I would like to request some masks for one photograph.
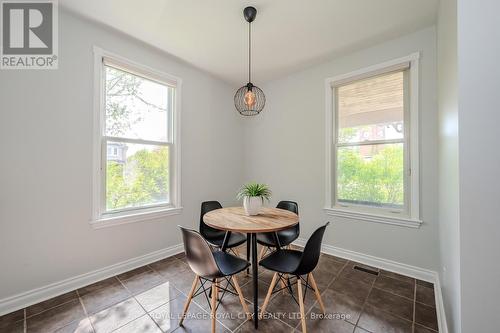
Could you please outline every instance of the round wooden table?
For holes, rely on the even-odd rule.
[[[247,261],[250,256],[250,247],[252,252],[251,259],[252,266],[253,286],[254,316],[253,316],[255,328],[258,328],[258,273],[257,250],[257,238],[255,234],[265,232],[274,232],[274,237],[278,250],[280,247],[279,239],[276,232],[292,227],[299,222],[299,218],[297,214],[286,210],[275,208],[261,208],[259,215],[251,216],[247,216],[244,211],[243,207],[229,207],[211,211],[204,215],[203,220],[206,224],[213,228],[226,231],[225,238],[221,249],[225,251],[229,237],[231,232],[239,232],[247,234]]]

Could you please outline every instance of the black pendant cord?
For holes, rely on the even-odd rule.
[[[248,78],[249,78],[248,81],[250,84],[251,80],[251,22],[249,22],[249,48],[248,46],[249,52],[249,62],[248,73],[249,71]]]

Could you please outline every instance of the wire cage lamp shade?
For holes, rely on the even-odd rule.
[[[257,10],[253,7],[250,6],[245,8],[243,12],[245,20],[249,23],[248,50],[248,83],[236,91],[234,98],[234,103],[236,108],[241,115],[248,116],[253,116],[259,114],[264,108],[266,100],[264,93],[260,88],[252,84],[251,79],[251,23],[256,19]]]
[[[262,90],[258,87],[250,83],[238,89],[234,97],[234,103],[236,108],[241,115],[248,116],[253,116],[259,114],[263,109],[265,105],[266,99],[264,94]]]

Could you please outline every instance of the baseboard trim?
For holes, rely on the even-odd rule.
[[[113,276],[174,255],[183,252],[183,244],[178,244],[173,246],[102,268],[22,293],[9,297],[0,300],[0,316],[12,312],[57,296]],[[322,249],[323,253],[358,262],[422,280],[434,283],[436,307],[439,328],[439,332],[444,333],[448,333],[440,282],[439,276],[437,272],[361,253],[337,247],[331,245],[323,244]],[[307,240],[303,238],[299,238],[293,244],[301,247],[305,246]]]
[[[0,299],[0,316],[26,307],[43,301],[99,281],[128,271],[139,267],[174,255],[183,252],[183,244],[178,244],[173,246],[159,250],[137,257],[120,262],[109,266],[73,277],[25,292],[5,298]]]
[[[444,333],[448,333],[448,329],[445,311],[440,280],[439,274],[436,271],[435,276],[434,289],[435,293],[435,297],[436,309],[438,321],[439,332]]]
[[[406,264],[349,250],[326,244],[322,244],[322,251],[323,253],[358,262],[396,273],[433,283],[434,285],[436,308],[439,330],[440,333],[448,333],[448,331],[443,302],[439,276],[437,272]],[[292,244],[297,246],[304,247],[308,239],[299,238]]]

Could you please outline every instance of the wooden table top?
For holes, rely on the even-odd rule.
[[[206,224],[214,228],[222,230],[246,233],[271,232],[283,230],[291,227],[299,222],[299,216],[291,211],[275,208],[261,208],[259,215],[251,216],[246,215],[243,207],[229,207],[211,211],[204,215],[203,219]]]

